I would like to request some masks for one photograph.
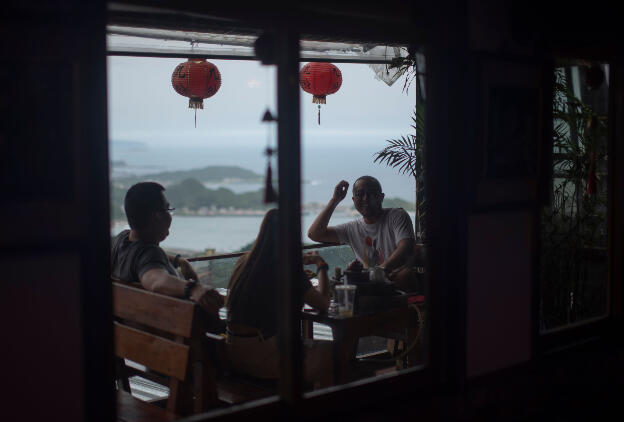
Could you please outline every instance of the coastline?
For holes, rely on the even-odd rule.
[[[177,252],[183,255],[200,256],[236,252],[253,242],[258,232],[263,214],[254,213],[241,211],[232,215],[183,215],[179,212],[174,215],[169,233],[166,239],[161,242],[161,246],[165,249],[183,251],[187,253]],[[310,210],[301,214],[301,238],[303,243],[308,243],[307,231],[319,212]],[[359,218],[359,214],[350,214],[349,208],[345,207],[333,214],[330,224],[335,225],[345,223]],[[110,236],[114,236],[122,230],[129,228],[126,219],[120,217],[111,223]]]
[[[203,207],[195,211],[185,207],[180,209],[176,209],[174,216],[195,217],[233,217],[264,216],[268,208],[266,209],[240,209],[231,207],[229,208],[219,208],[213,207],[211,208]],[[317,203],[310,203],[302,205],[302,216],[312,215],[316,215],[322,211],[324,206]],[[355,210],[353,206],[338,206],[334,212],[334,215],[341,216],[359,216],[359,213]],[[121,219],[115,219],[111,220],[111,226],[118,226],[127,224],[125,218]]]

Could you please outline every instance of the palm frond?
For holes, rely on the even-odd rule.
[[[419,232],[421,236],[424,236],[426,200],[424,177],[425,177],[424,156],[424,141],[425,107],[423,103],[419,102],[415,108],[411,118],[413,133],[393,139],[386,139],[386,146],[382,149],[374,154],[373,162],[386,165],[397,170],[398,174],[407,174],[413,177],[416,181],[416,189],[415,193],[416,197],[416,232]]]

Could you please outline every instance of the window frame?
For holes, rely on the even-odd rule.
[[[579,55],[567,51],[553,50],[550,55],[552,61],[544,67],[546,73],[543,80],[552,82],[544,91],[544,102],[550,106],[544,108],[545,125],[544,141],[541,146],[542,164],[542,180],[538,182],[542,189],[540,196],[543,202],[548,200],[548,179],[552,179],[552,137],[549,131],[553,128],[552,105],[553,82],[552,75],[556,67],[554,58],[563,58],[586,59],[596,61],[604,61],[609,63],[608,112],[608,149],[607,226],[607,266],[608,270],[607,291],[607,307],[606,314],[577,322],[573,324],[552,329],[542,333],[539,328],[539,307],[541,286],[538,272],[534,276],[534,354],[538,356],[545,356],[582,345],[612,338],[624,325],[622,319],[623,294],[621,286],[619,282],[624,274],[624,263],[620,258],[624,252],[624,241],[616,235],[624,230],[624,199],[618,193],[624,190],[624,166],[618,166],[617,157],[624,157],[624,126],[613,117],[624,113],[624,105],[616,98],[624,93],[624,71],[617,61],[585,55],[581,51]],[[535,231],[536,240],[540,235],[540,224],[536,224]],[[539,263],[539,246],[536,252],[536,262]],[[541,221],[538,212],[536,221]]]
[[[443,272],[441,279],[434,283],[427,281],[428,319],[424,338],[427,343],[427,365],[404,370],[395,374],[379,376],[304,394],[302,390],[301,355],[301,340],[297,343],[288,340],[298,336],[300,317],[293,310],[297,292],[288,281],[300,263],[301,256],[300,225],[300,170],[301,164],[300,147],[299,86],[288,81],[298,80],[298,51],[292,45],[297,45],[301,34],[291,29],[292,24],[282,22],[273,32],[280,44],[281,56],[277,61],[278,85],[278,128],[278,148],[293,146],[284,156],[289,158],[283,162],[278,161],[280,192],[284,202],[280,202],[280,232],[285,233],[296,233],[297,239],[292,235],[280,238],[280,249],[291,252],[281,257],[289,265],[281,266],[280,280],[282,287],[282,329],[288,331],[279,347],[288,351],[289,359],[283,359],[279,396],[192,416],[186,419],[196,421],[231,417],[237,419],[246,414],[254,415],[295,409],[308,415],[321,415],[327,407],[356,411],[364,396],[373,399],[392,398],[398,392],[408,391],[421,395],[430,395],[434,386],[450,385],[453,390],[465,380],[464,345],[465,329],[460,322],[465,309],[461,298],[466,289],[463,266],[443,270],[443,257],[460,253],[459,249],[442,240],[463,235],[440,225],[431,229],[432,234],[436,229],[443,230],[438,242],[431,242],[432,251],[427,257],[436,256],[435,266]],[[350,25],[361,29],[347,35],[359,34],[384,39],[405,45],[419,38],[420,32],[389,25],[381,25],[375,30],[353,18]],[[333,31],[326,22],[313,30],[326,34]],[[443,184],[431,177],[427,183],[430,191]],[[446,53],[437,55],[438,66],[446,66]],[[245,27],[256,33],[260,29],[247,22]],[[342,41],[349,38],[339,37],[335,38],[324,36],[326,40]],[[429,148],[426,161],[431,161],[433,148]],[[446,306],[442,306],[442,297],[451,298]],[[429,113],[426,118],[428,127],[434,113]],[[458,222],[456,212],[450,212],[449,216]],[[439,336],[429,336],[431,332],[445,333]],[[442,210],[445,206],[440,202],[437,206]],[[431,91],[427,78],[427,93]],[[289,110],[289,119],[283,118]],[[442,279],[454,281],[445,284]],[[432,277],[428,271],[428,281]]]

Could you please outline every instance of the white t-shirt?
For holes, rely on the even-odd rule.
[[[406,238],[415,239],[411,218],[403,208],[388,208],[382,210],[382,214],[375,224],[367,224],[362,218],[333,227],[336,231],[341,244],[347,244],[351,246],[357,259],[363,263],[364,267],[371,267],[382,264],[395,250],[401,240]]]

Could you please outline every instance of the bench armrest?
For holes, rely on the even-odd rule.
[[[207,332],[206,331],[205,335],[208,341],[209,340],[210,341],[221,342],[221,344],[225,344],[225,339],[224,337],[220,335]]]

